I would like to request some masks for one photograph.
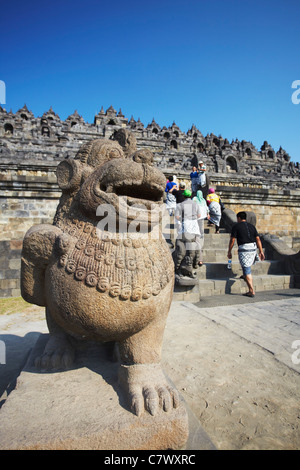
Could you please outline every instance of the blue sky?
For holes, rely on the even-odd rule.
[[[133,0],[121,1],[84,0],[13,1],[1,2],[0,13],[1,20],[0,77],[6,84],[6,109],[15,112],[26,103],[35,116],[40,116],[52,106],[61,119],[66,119],[76,108],[86,121],[92,122],[102,105],[105,111],[111,105],[129,118],[141,119],[145,126],[154,118],[160,126],[171,126],[173,121],[186,133],[193,124],[205,135],[210,132],[231,139],[250,140],[259,149],[266,139],[276,151],[282,146],[295,162],[300,162],[300,106],[292,103],[292,82],[300,79],[299,47],[300,43],[300,1],[256,0],[246,2],[241,0],[153,0],[146,2]]]

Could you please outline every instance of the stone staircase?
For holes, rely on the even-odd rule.
[[[203,297],[227,294],[242,294],[248,291],[247,286],[244,280],[240,278],[242,271],[238,259],[236,242],[232,251],[232,270],[227,269],[227,254],[230,235],[220,228],[220,234],[215,234],[215,227],[209,227],[206,222],[205,229],[203,255],[203,266],[198,268],[198,284],[194,286],[188,287],[179,286],[175,285],[174,292],[174,300],[185,300],[197,302]],[[254,288],[256,292],[288,289],[294,286],[294,276],[290,275],[284,274],[283,263],[279,260],[264,260],[256,263],[252,268],[253,280]]]

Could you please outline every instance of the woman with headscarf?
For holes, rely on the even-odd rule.
[[[204,221],[207,217],[208,221],[210,219],[209,210],[206,201],[203,196],[202,190],[198,190],[196,196],[192,199],[197,202],[200,214],[199,218],[197,219],[199,227],[200,232],[201,246],[201,250],[203,249],[204,243]],[[199,264],[199,266],[203,264],[202,260]]]
[[[214,189],[210,188],[208,191],[208,194],[206,199],[209,210],[210,218],[210,223],[214,224],[215,226],[215,233],[219,233],[219,229],[221,217],[221,212],[220,197],[216,194]]]

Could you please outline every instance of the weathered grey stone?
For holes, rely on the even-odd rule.
[[[42,353],[48,339],[48,335],[41,335],[36,344],[23,371],[18,379],[16,389],[11,392],[1,410],[0,449],[69,450],[131,450],[154,449],[179,449],[185,446],[188,436],[188,418],[184,403],[180,397],[176,410],[172,408],[168,413],[160,409],[154,418],[147,412],[138,417],[131,413],[118,380],[118,363],[113,361],[112,346],[93,343],[86,344],[77,350],[76,365],[67,371],[56,370],[51,372],[37,371],[34,365],[35,358]],[[208,448],[214,447],[202,430],[200,438],[196,423],[192,423],[194,435],[191,444]],[[165,378],[170,387],[174,386]]]

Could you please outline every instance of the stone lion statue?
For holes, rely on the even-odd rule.
[[[148,151],[142,150],[126,155],[120,143],[114,140],[98,139],[83,145],[74,158],[64,160],[57,166],[57,180],[62,193],[52,225],[34,225],[25,235],[22,254],[21,283],[22,296],[28,302],[46,307],[46,317],[49,330],[49,339],[43,353],[36,363],[39,368],[50,369],[68,368],[74,360],[77,343],[83,341],[115,342],[119,352],[119,381],[126,393],[133,412],[138,416],[145,410],[153,415],[161,408],[166,411],[178,406],[178,391],[169,384],[162,371],[160,363],[163,334],[173,292],[174,278],[174,265],[166,242],[159,232],[159,211],[166,183],[164,175],[153,165],[153,159]],[[128,229],[139,226],[139,231]]]

